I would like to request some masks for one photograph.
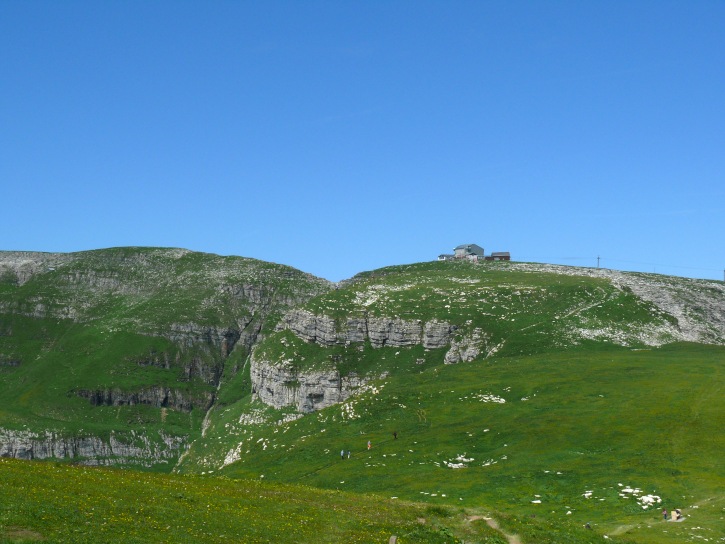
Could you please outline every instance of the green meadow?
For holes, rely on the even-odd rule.
[[[387,543],[393,535],[399,543],[459,543],[506,544],[515,531],[525,539],[518,542],[557,543],[592,543],[601,541],[602,534],[569,523],[552,525],[548,520],[496,514],[497,528],[489,527],[492,511],[387,499],[373,495],[327,490],[302,485],[273,483],[262,480],[234,480],[217,477],[179,476],[105,468],[96,468],[0,459],[0,543],[170,543],[204,542],[213,543]],[[613,536],[611,542],[622,544],[633,541]]]
[[[645,350],[617,349],[494,359],[489,361],[409,369],[344,403],[284,424],[247,426],[237,447],[241,459],[213,473],[231,477],[297,483],[315,487],[472,510],[492,508],[511,521],[510,530],[521,535],[524,542],[565,542],[554,537],[557,531],[588,524],[602,535],[626,537],[641,543],[698,542],[702,536],[714,542],[725,533],[725,467],[722,432],[725,422],[722,363],[725,348],[683,344]],[[661,509],[685,511],[686,523],[664,523]],[[538,523],[529,538],[522,521]],[[542,525],[549,527],[550,541],[543,538]]]
[[[384,542],[392,535],[404,535],[403,542],[447,542],[446,511],[433,511],[424,505],[396,503],[368,497],[362,499],[352,494],[319,490],[303,486],[292,486],[255,481],[232,481],[227,479],[175,476],[2,459],[0,463],[0,487],[3,499],[0,505],[0,537],[2,542],[220,542]]]

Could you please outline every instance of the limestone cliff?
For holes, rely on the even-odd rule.
[[[177,458],[187,445],[187,440],[181,437],[161,434],[161,440],[153,440],[145,433],[131,432],[124,436],[120,436],[112,432],[108,438],[104,439],[91,435],[71,437],[52,431],[20,431],[0,428],[0,457],[10,457],[29,460],[60,459],[71,459],[83,465],[115,465],[122,464],[149,467],[160,464],[168,464]]]
[[[448,345],[455,328],[446,322],[435,320],[425,323],[420,320],[405,320],[395,317],[348,317],[343,325],[338,326],[333,318],[323,315],[315,315],[306,310],[296,309],[285,314],[278,325],[277,330],[287,329],[306,342],[327,346],[369,341],[373,348],[421,345],[430,350]]]
[[[306,310],[296,309],[285,314],[278,325],[277,330],[288,330],[305,342],[327,347],[338,345],[346,346],[368,342],[375,349],[386,347],[404,348],[418,345],[428,349],[442,348],[450,345],[451,349],[446,356],[446,364],[472,360],[481,353],[488,354],[485,334],[479,329],[471,335],[459,338],[456,327],[444,321],[405,320],[397,317],[348,317],[342,325],[326,315],[316,315]],[[258,399],[268,405],[278,408],[291,406],[304,413],[322,409],[345,400],[374,376],[358,376],[356,372],[344,376],[335,368],[298,371],[291,361],[275,361],[265,360],[254,351],[251,358],[251,371],[252,391]]]
[[[325,408],[344,401],[352,395],[357,388],[366,383],[365,379],[353,374],[342,376],[336,369],[301,372],[295,371],[291,365],[256,360],[252,358],[251,369],[252,391],[259,400],[272,407],[279,408],[291,406],[301,413],[307,413]]]
[[[79,397],[89,399],[91,406],[124,406],[147,405],[159,408],[167,408],[187,413],[191,412],[195,408],[208,410],[211,406],[215,397],[209,392],[199,392],[194,395],[190,395],[178,389],[165,387],[150,387],[132,391],[124,391],[118,388],[111,388],[92,390],[79,389],[73,392]]]

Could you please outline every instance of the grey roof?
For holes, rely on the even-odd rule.
[[[453,249],[455,250],[453,251],[464,250],[478,254],[483,254],[484,250],[485,249],[480,246],[476,244],[462,244]]]

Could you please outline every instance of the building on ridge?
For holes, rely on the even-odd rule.
[[[485,260],[490,261],[498,261],[502,260],[509,261],[510,259],[510,252],[492,252],[491,255],[485,257]]]
[[[454,248],[454,254],[443,254],[439,255],[438,260],[442,261],[464,259],[470,260],[475,262],[484,259],[484,249],[476,244],[463,244]]]
[[[476,260],[484,257],[484,249],[476,244],[463,244],[458,246],[454,250],[455,258],[460,259],[469,259]]]
[[[483,261],[483,260],[492,261],[510,260],[510,252],[492,252],[491,255],[486,256],[482,247],[475,244],[463,244],[454,248],[454,254],[442,254],[437,257],[439,261],[459,260],[464,259],[474,262]]]

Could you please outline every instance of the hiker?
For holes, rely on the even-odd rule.
[[[345,449],[341,450],[341,459],[344,459],[345,455],[345,450],[343,450]]]
[[[347,458],[349,459],[351,455],[351,451],[349,449],[347,452]]]
[[[679,509],[675,509],[675,514],[673,515],[673,519],[677,521],[678,520],[682,519],[683,516],[682,515],[680,510]]]
[[[370,450],[371,448],[371,443],[370,439],[367,443],[367,449]]]
[[[397,435],[398,435],[397,431],[394,431],[393,434],[394,439],[397,439]]]
[[[667,512],[666,508],[662,510],[663,516],[663,518],[666,522],[667,518]]]

